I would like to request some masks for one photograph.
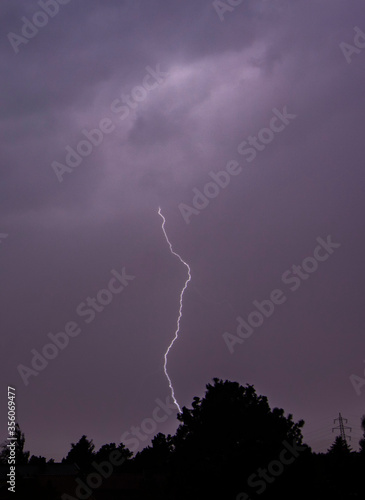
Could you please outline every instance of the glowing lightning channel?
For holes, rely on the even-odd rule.
[[[181,414],[181,409],[175,397],[174,390],[172,383],[167,371],[167,358],[168,354],[174,343],[178,337],[180,326],[180,321],[182,316],[183,298],[184,293],[191,279],[191,271],[189,265],[182,259],[180,255],[173,251],[172,246],[167,235],[165,228],[165,218],[161,212],[161,208],[159,207],[158,213],[161,217],[163,221],[162,225],[162,229],[166,240],[169,246],[171,253],[177,257],[186,267],[188,271],[188,277],[180,294],[180,300],[179,315],[177,321],[177,326],[174,337],[169,346],[164,356],[164,371],[166,376],[168,380],[171,393],[173,400],[179,411]]]

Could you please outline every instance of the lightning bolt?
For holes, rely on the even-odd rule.
[[[180,321],[182,316],[183,298],[184,293],[191,279],[191,271],[189,265],[182,259],[180,255],[175,252],[174,251],[167,235],[165,228],[166,219],[161,212],[161,208],[159,207],[158,213],[161,217],[163,221],[162,224],[162,230],[164,234],[166,240],[169,246],[171,253],[179,259],[181,263],[185,265],[188,272],[188,276],[182,289],[180,295],[180,300],[179,313],[177,321],[177,327],[173,339],[169,345],[164,355],[164,371],[170,387],[171,393],[174,403],[178,409],[181,414],[181,409],[175,397],[174,390],[172,383],[167,371],[167,358],[170,351],[175,341],[177,340],[180,328]]]

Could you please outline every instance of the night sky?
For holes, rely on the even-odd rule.
[[[314,451],[326,451],[336,436],[330,432],[339,411],[353,428],[351,446],[357,450],[365,387],[355,387],[350,376],[364,377],[365,266],[364,207],[364,161],[365,7],[361,0],[251,0],[219,2],[204,0],[74,0],[66,1],[3,0],[1,22],[1,171],[0,194],[1,330],[1,441],[7,437],[6,386],[16,387],[17,418],[31,453],[60,460],[84,433],[97,447],[131,435],[134,427],[151,424],[156,406],[169,400],[170,390],[163,368],[164,354],[174,335],[179,312],[179,297],[187,277],[187,268],[170,250],[162,230],[159,206],[166,219],[165,229],[176,253],[190,266],[192,278],[184,294],[179,336],[169,352],[167,366],[179,405],[190,407],[194,396],[204,396],[206,384],[216,377],[253,385],[258,393],[268,397],[270,405],[305,420],[304,438]],[[141,450],[157,432],[175,433],[177,408],[138,443]]]

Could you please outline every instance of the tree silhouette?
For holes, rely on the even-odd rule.
[[[301,445],[302,441],[301,427],[305,424],[302,420],[297,423],[293,423],[292,414],[285,417],[283,409],[275,408],[271,410],[266,397],[257,395],[253,385],[241,386],[236,382],[224,381],[214,378],[214,385],[208,384],[204,398],[194,397],[191,410],[184,407],[177,418],[181,423],[172,439],[175,479],[178,487],[183,488],[187,477],[193,477],[192,483],[199,484],[200,491],[195,489],[185,493],[192,498],[207,495],[207,477],[210,477],[210,494],[228,498],[244,484],[249,476],[258,468],[277,457],[283,449],[284,443]]]
[[[118,459],[118,461],[122,459],[122,456],[125,460],[129,460],[133,456],[133,452],[131,452],[122,442],[117,447],[115,443],[109,443],[111,444],[106,444],[101,447],[95,455],[94,460],[99,463],[103,461],[110,461],[110,454],[114,451],[118,450],[121,456]]]
[[[337,436],[334,442],[328,451],[329,454],[335,456],[342,457],[350,454],[351,453],[351,449],[347,443],[341,436]]]
[[[24,433],[22,432],[18,423],[16,423],[15,426],[14,436],[15,440],[13,441],[7,441],[1,444],[2,451],[0,453],[0,463],[7,464],[10,453],[10,450],[8,446],[11,443],[15,443],[15,461],[16,465],[23,465],[28,463],[30,452],[28,451],[24,451],[24,447],[25,441]]]
[[[280,448],[284,439],[302,443],[302,437],[300,429],[304,424],[304,420],[294,424],[290,414],[285,418],[283,409],[275,408],[271,410],[266,397],[257,395],[253,385],[241,386],[236,382],[224,381],[214,378],[214,385],[207,384],[207,391],[203,399],[195,397],[190,410],[184,407],[182,413],[177,417],[182,423],[177,430],[174,444],[176,449],[189,448],[197,448],[198,443],[201,450],[222,456],[228,456],[234,451],[240,453],[250,451],[262,456],[263,451]]]
[[[158,433],[152,440],[152,446],[148,446],[138,453],[136,455],[133,461],[134,468],[139,469],[144,471],[148,470],[155,471],[164,472],[169,464],[173,447],[171,435],[166,436],[162,433]]]
[[[71,443],[71,449],[66,457],[61,461],[64,463],[75,464],[79,467],[82,472],[86,471],[90,468],[91,464],[95,458],[94,447],[93,441],[88,439],[84,434],[76,444]]]
[[[361,419],[361,427],[363,431],[363,436],[360,440],[359,442],[360,448],[360,453],[365,459],[365,415],[363,415]]]
[[[214,378],[213,383],[207,385],[204,397],[194,397],[190,408],[184,407],[178,417],[179,424],[174,436],[158,433],[152,440],[151,445],[146,447],[132,459],[133,453],[121,442],[118,446],[114,443],[105,444],[95,453],[93,441],[83,435],[77,443],[72,443],[70,451],[61,463],[76,464],[81,472],[75,477],[75,484],[85,484],[101,470],[110,470],[112,477],[94,491],[96,498],[115,498],[124,493],[123,487],[131,481],[136,489],[134,498],[152,498],[182,500],[220,499],[234,500],[263,499],[300,500],[329,498],[345,500],[365,497],[365,484],[363,480],[363,471],[365,460],[365,415],[360,419],[364,434],[360,442],[360,453],[353,452],[345,440],[338,436],[326,453],[312,453],[309,447],[302,444],[303,419],[295,423],[291,414],[285,416],[283,408],[270,408],[267,397],[257,394],[252,385],[242,386],[238,383]],[[16,465],[32,465],[30,472],[41,477],[59,470],[62,478],[62,466],[47,467],[53,460],[46,461],[45,457],[32,455],[29,460],[29,451],[24,451],[25,437],[16,423],[14,437]],[[59,485],[47,479],[47,485],[37,481],[31,482],[19,475],[16,488],[21,498],[33,498],[52,500],[60,497]],[[0,463],[8,465],[9,449],[7,440],[0,450]],[[104,464],[117,456],[125,458],[123,467],[109,467]]]
[[[46,458],[42,456],[38,456],[32,455],[29,460],[29,465],[44,466],[45,466],[47,462]]]

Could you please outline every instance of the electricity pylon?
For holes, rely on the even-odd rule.
[[[347,437],[350,441],[351,440],[351,436],[347,436],[345,433],[345,429],[349,429],[349,432],[353,431],[352,430],[352,428],[348,426],[344,425],[344,420],[347,425],[348,420],[347,419],[342,417],[341,414],[342,413],[339,413],[339,417],[333,420],[335,424],[337,420],[339,421],[339,425],[336,427],[332,428],[332,432],[335,430],[339,429],[340,431],[340,435],[342,439],[346,444],[347,442]]]

